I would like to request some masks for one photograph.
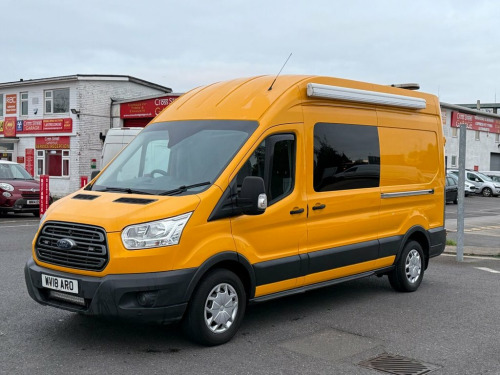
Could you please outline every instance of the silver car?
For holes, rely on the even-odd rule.
[[[476,192],[477,194],[481,194],[486,197],[495,196],[500,195],[500,182],[495,182],[489,177],[479,172],[467,170],[465,172],[466,177],[466,181],[467,181],[475,185],[477,189]],[[458,170],[451,170],[448,172],[458,175]]]

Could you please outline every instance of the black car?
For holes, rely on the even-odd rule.
[[[455,204],[459,203],[458,202],[458,186],[457,181],[453,178],[448,176],[446,177],[445,196],[445,201],[448,202],[452,202]]]

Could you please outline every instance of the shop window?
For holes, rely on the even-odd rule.
[[[480,140],[480,131],[475,131],[475,140],[478,141]]]
[[[376,127],[370,126],[343,124],[319,123],[314,126],[314,174],[313,179],[315,191],[319,192],[378,187],[380,179],[380,153],[378,131]]]
[[[3,94],[0,94],[0,117],[3,117],[4,113],[3,115]]]
[[[498,134],[495,134],[495,141],[496,143],[500,143],[500,134],[496,133]]]
[[[65,177],[69,176],[70,158],[70,150],[38,150],[37,153],[37,174],[39,175],[46,174],[50,176],[57,177]]]
[[[457,167],[457,157],[456,155],[452,155],[451,160],[451,166],[453,167]]]
[[[20,93],[20,98],[21,103],[20,110],[20,115],[23,116],[28,116],[28,94],[27,92],[24,92]]]
[[[44,94],[45,106],[45,114],[69,113],[69,88],[65,88],[67,89],[62,89],[46,90]]]
[[[458,128],[452,128],[452,136],[453,138],[457,138],[458,134]]]

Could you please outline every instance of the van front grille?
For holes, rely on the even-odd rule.
[[[50,221],[45,223],[37,239],[35,247],[37,258],[41,261],[52,264],[70,268],[94,271],[100,271],[104,269],[108,262],[109,258],[106,234],[103,228],[87,225],[78,224],[74,223]]]

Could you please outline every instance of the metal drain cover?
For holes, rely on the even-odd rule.
[[[381,355],[366,361],[359,363],[359,365],[365,367],[391,374],[398,375],[420,375],[427,374],[439,368],[438,366],[433,365],[397,355],[383,354]]]

